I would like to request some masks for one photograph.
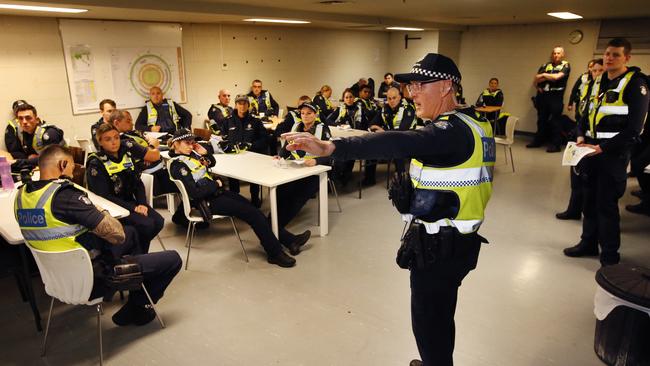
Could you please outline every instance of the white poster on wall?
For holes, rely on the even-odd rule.
[[[170,98],[179,103],[186,102],[186,94],[183,65],[182,51],[180,47],[152,47],[148,48],[110,48],[111,70],[114,95],[119,95],[118,105],[122,108],[132,108],[141,107],[148,96],[150,88],[155,86],[160,87],[166,98]]]
[[[94,111],[97,107],[97,102],[96,83],[94,69],[94,58],[90,46],[86,45],[78,45],[69,47],[68,52],[68,59],[71,67],[70,68],[71,73],[70,78],[72,79],[71,88],[72,86],[71,94],[74,100],[73,103],[79,111]]]

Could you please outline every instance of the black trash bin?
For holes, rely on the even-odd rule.
[[[637,309],[623,305],[615,307],[603,320],[597,320],[595,334],[594,349],[598,357],[608,365],[617,366],[650,366],[650,270],[646,268],[630,266],[619,264],[619,265],[602,267],[596,274],[596,281],[601,288],[615,297],[635,305],[642,309]]]

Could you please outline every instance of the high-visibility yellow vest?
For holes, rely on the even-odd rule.
[[[209,175],[207,167],[201,163],[198,159],[184,155],[177,155],[170,160],[175,161],[179,161],[184,163],[190,170],[190,172],[195,182],[197,182],[201,179],[205,178],[213,180],[211,176]]]
[[[142,135],[140,131],[129,131],[122,134],[132,139],[139,145],[149,150],[149,143]],[[165,166],[161,158],[156,165],[149,165],[146,169],[142,170],[143,173],[152,174],[159,170],[164,168]],[[136,159],[134,156],[132,159],[136,164],[140,163],[143,159]]]
[[[563,60],[559,64],[554,66],[552,62],[547,63],[544,69],[544,72],[549,73],[553,73],[560,72],[568,63],[569,62]],[[563,87],[551,87],[547,83],[544,89],[546,91],[560,91],[566,89]]]
[[[316,127],[314,135],[323,141],[323,130],[324,132],[323,124],[317,116],[314,123]],[[297,160],[304,159],[314,159],[319,157],[308,152],[302,151],[306,153],[302,157],[295,151],[291,151],[292,156]],[[299,127],[302,122],[295,121],[291,129],[291,132],[298,132]]]
[[[601,86],[602,75],[597,78],[593,81],[592,90],[588,108],[589,118],[589,131],[585,134],[589,137],[600,139],[607,139],[616,136],[627,124],[629,111],[628,106],[623,100],[624,92],[626,87],[636,72],[633,70],[627,72],[619,81],[614,88],[600,92]]]
[[[58,190],[70,184],[67,180],[56,180],[47,184],[42,188],[28,193],[25,185],[19,188],[14,205],[14,212],[24,238],[27,243],[34,248],[39,250],[57,252],[80,248],[82,247],[75,238],[89,230],[78,224],[68,224],[56,218],[52,211],[52,201],[55,194]]]
[[[37,154],[40,154],[47,146],[47,141],[43,138],[45,133],[50,126],[46,124],[41,124],[36,127],[32,140],[32,147]],[[14,129],[15,134],[21,145],[24,145],[23,135],[23,131],[18,121],[15,119],[8,121],[8,125]],[[60,142],[61,146],[66,146],[65,139]]]
[[[427,232],[436,233],[440,227],[447,226],[455,227],[460,233],[465,234],[476,232],[484,220],[484,211],[491,196],[494,164],[496,155],[493,134],[489,122],[482,122],[457,111],[438,118],[438,121],[448,120],[453,116],[464,122],[472,132],[474,140],[474,150],[470,158],[461,164],[451,167],[442,167],[428,166],[416,159],[411,159],[410,174],[413,186],[417,190],[432,190],[444,192],[453,192],[458,196],[460,207],[455,217],[444,218],[432,223],[424,222]]]
[[[148,114],[147,124],[149,127],[157,125],[158,113],[152,102],[148,99],[145,103],[147,110],[147,116]],[[175,108],[174,102],[170,99],[166,99],[168,104],[169,113],[177,131],[179,129],[178,122],[180,121],[180,117],[177,112]]]
[[[405,110],[409,107],[409,103],[404,99],[402,99],[397,113],[395,113],[391,122],[393,129],[399,129],[402,121]],[[386,119],[386,114],[382,112],[381,116],[385,125],[388,126],[388,122]],[[415,117],[410,124],[409,129],[415,128],[416,123]]]
[[[257,99],[254,95],[250,95],[249,98],[249,111],[254,114],[258,114],[259,112],[259,104]],[[268,91],[264,91],[261,95],[264,102],[266,106],[267,111],[268,110],[272,109],[271,99],[270,94]]]

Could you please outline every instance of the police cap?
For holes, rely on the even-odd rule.
[[[461,80],[461,74],[453,60],[446,56],[434,53],[429,53],[421,60],[414,64],[410,73],[396,74],[394,78],[397,81],[401,83],[431,81],[450,80],[456,84],[460,84]]]
[[[174,132],[172,139],[169,141],[172,143],[179,141],[186,140],[195,140],[197,137],[193,134],[187,129],[182,128]]]
[[[300,111],[304,108],[308,108],[315,112],[316,113],[318,113],[318,109],[312,104],[308,102],[304,102],[306,103],[302,103],[298,108],[298,111]]]
[[[248,96],[244,94],[238,94],[235,99],[235,103],[240,102],[249,102]]]

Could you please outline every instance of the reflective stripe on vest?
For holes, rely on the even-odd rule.
[[[19,189],[14,206],[15,216],[17,220],[24,238],[30,246],[40,250],[58,252],[82,247],[76,240],[77,236],[87,231],[86,227],[76,224],[72,225],[59,220],[53,215],[51,206],[54,195],[60,188],[68,184],[67,182],[58,183],[55,181],[49,183],[42,188],[30,193],[26,192],[26,184]]]
[[[400,107],[398,111],[393,117],[392,121],[391,121],[393,129],[399,129],[400,126],[402,121],[404,112],[408,106],[408,103],[404,100],[402,100]],[[382,112],[381,116],[383,121],[386,126],[388,126],[386,119],[385,113]],[[415,123],[415,119],[414,119],[411,126],[409,126],[409,130],[410,129],[412,128],[414,123]]]
[[[196,183],[201,179],[206,178],[212,180],[212,177],[208,173],[207,168],[198,160],[194,158],[187,156],[183,155],[179,155],[171,159],[172,161],[175,160],[183,162],[190,170],[193,178]]]
[[[221,112],[223,117],[225,118],[229,118],[230,116],[230,114],[228,108],[223,106],[220,104],[213,104],[213,108],[214,107],[218,108]]]
[[[472,132],[475,147],[471,157],[460,165],[442,168],[426,166],[417,159],[412,159],[411,163],[410,172],[412,183],[415,189],[424,189],[455,193],[459,197],[460,206],[455,218],[445,218],[432,223],[424,222],[428,233],[436,233],[441,226],[452,226],[457,228],[459,232],[465,234],[477,231],[483,221],[485,208],[490,198],[492,190],[493,170],[495,158],[495,144],[489,123],[482,123],[458,112],[452,113],[464,122]]]
[[[49,126],[45,124],[37,126],[34,132],[32,140],[32,147],[37,154],[40,154],[44,150],[46,146],[44,143],[43,136]],[[23,131],[18,121],[16,119],[8,121],[8,125],[14,129],[16,136],[19,141],[22,147],[24,144],[23,135]],[[60,144],[65,146],[65,142],[61,140]]]
[[[147,125],[151,127],[157,125],[158,113],[153,104],[150,100],[146,100],[145,104],[147,108],[147,112],[148,116]],[[168,104],[169,112],[173,123],[177,129],[179,128],[178,123],[180,121],[180,117],[177,112],[175,108],[174,102],[170,99],[166,99]]]
[[[257,114],[260,113],[258,100],[256,99],[258,98],[253,95],[249,97],[249,111],[251,111],[251,113],[256,112],[253,114]],[[266,91],[260,95],[264,101],[265,104],[267,109],[268,110],[272,109],[270,94],[268,91]]]
[[[323,124],[317,116],[315,121],[316,127],[314,134],[317,137],[321,140],[323,139]],[[291,155],[297,160],[304,159],[314,159],[320,157],[305,151],[305,155],[301,157],[296,151],[291,151]],[[290,132],[298,132],[298,128],[301,122],[294,122]]]
[[[139,135],[137,131],[131,131],[123,134],[128,137],[132,139],[139,145],[149,150],[149,142]],[[147,169],[142,170],[143,173],[152,174],[163,168],[164,168],[164,164],[161,159],[156,165],[148,167]],[[139,163],[142,159],[138,160],[139,159],[133,159],[135,163]]]
[[[587,95],[589,87],[589,75],[590,74],[586,73],[581,76],[581,83],[579,89],[578,114],[584,115],[586,108],[589,103],[590,99],[588,95]]]
[[[627,116],[629,112],[628,106],[624,103],[623,98],[625,89],[631,79],[634,75],[636,71],[628,71],[620,80],[615,89],[609,89],[604,92],[600,93],[600,87],[602,79],[602,75],[595,80],[592,89],[591,98],[589,106],[589,129],[593,138],[600,138],[603,133],[596,131],[598,126],[605,117],[612,116]],[[617,97],[615,101],[611,102],[607,102],[607,93],[617,93]]]
[[[620,133],[618,132],[599,132],[597,133],[598,139],[607,139],[612,138]],[[591,138],[593,137],[590,130],[585,133],[586,136]]]
[[[103,164],[107,172],[110,176],[120,173],[127,170],[135,171],[134,163],[130,156],[130,154],[126,153],[123,156],[120,162],[116,163],[107,158],[105,160],[101,158],[99,154],[93,153],[89,155],[89,158],[93,156],[97,157]]]
[[[355,129],[357,124],[360,124],[362,117],[362,109],[358,108],[353,118],[351,127]],[[340,124],[342,119],[346,117],[347,113],[348,106],[344,104],[339,107],[339,112],[338,117],[336,121],[337,125],[339,122]]]

